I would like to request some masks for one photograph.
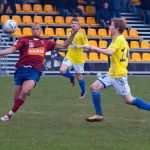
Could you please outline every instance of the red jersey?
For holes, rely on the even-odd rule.
[[[44,39],[40,37],[26,36],[28,37],[23,37],[17,40],[14,45],[19,51],[20,54],[19,59],[16,65],[16,67],[27,66],[29,65],[38,70],[40,70],[43,64],[44,56],[45,58],[45,53],[48,51],[54,50],[54,48],[56,44],[56,42],[45,39]]]

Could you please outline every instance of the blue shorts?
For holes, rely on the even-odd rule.
[[[36,84],[39,80],[42,74],[42,72],[35,69],[31,67],[18,67],[14,75],[15,86],[16,85],[23,85],[23,82],[27,80],[31,80],[35,81]]]

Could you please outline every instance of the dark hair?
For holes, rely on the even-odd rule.
[[[115,28],[118,28],[119,29],[119,33],[123,33],[126,27],[126,20],[123,18],[113,18],[112,21],[114,24]]]
[[[75,22],[79,22],[79,20],[75,17],[73,17],[70,22],[77,21]]]

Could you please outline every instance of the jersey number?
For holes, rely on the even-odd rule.
[[[121,57],[120,62],[122,62],[126,61],[126,59],[128,56],[127,57],[128,51],[125,51],[125,48],[121,50],[122,54],[122,59]]]

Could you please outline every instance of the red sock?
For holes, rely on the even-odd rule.
[[[24,102],[22,99],[19,98],[18,97],[14,103],[13,108],[12,106],[12,111],[15,113],[21,106]]]

